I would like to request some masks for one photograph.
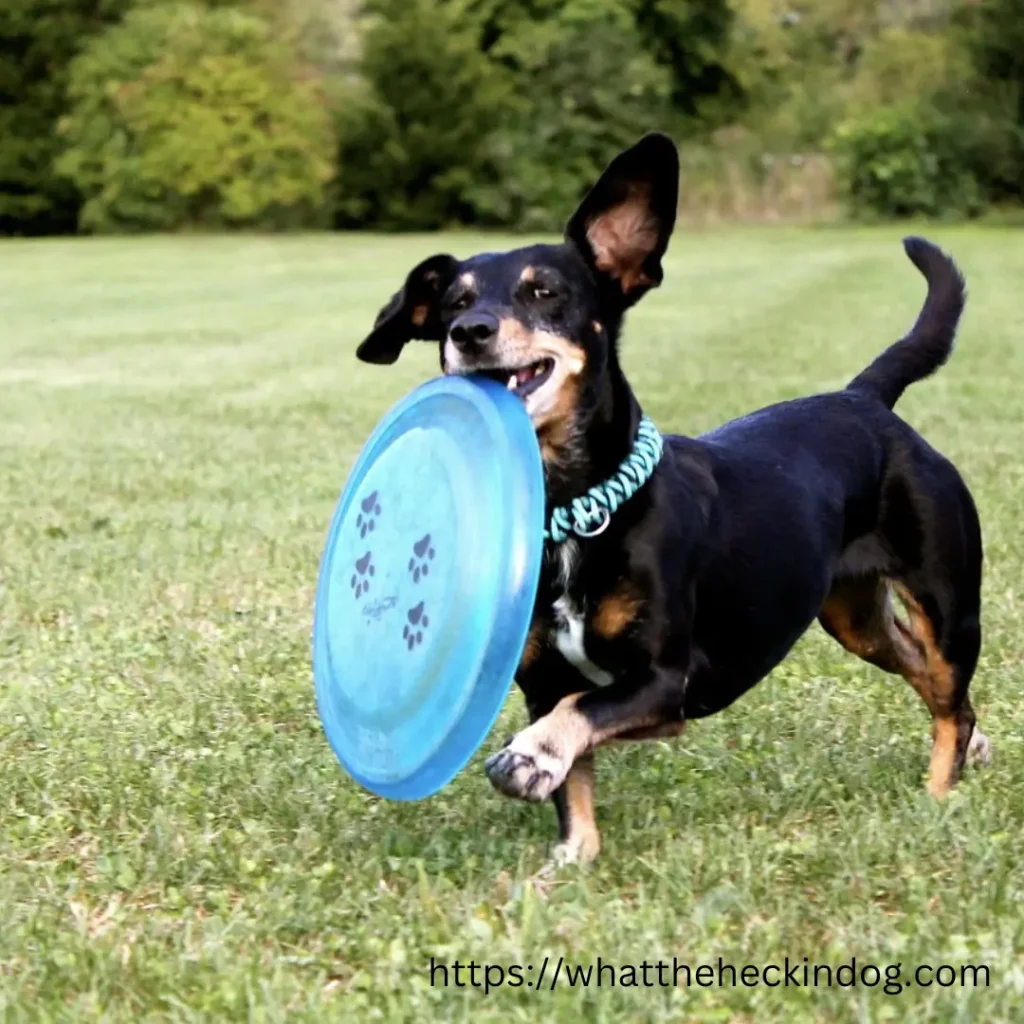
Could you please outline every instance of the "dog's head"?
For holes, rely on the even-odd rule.
[[[371,363],[393,364],[409,340],[438,341],[442,370],[452,374],[484,373],[500,382],[523,399],[538,434],[546,463],[555,462],[584,430],[609,382],[610,372],[618,373],[615,345],[624,311],[662,281],[662,261],[675,222],[679,171],[676,147],[666,135],[650,133],[612,162],[571,218],[561,244],[531,246],[502,253],[486,253],[461,261],[450,255],[436,255],[417,265],[377,318],[373,331],[358,348],[358,358]]]

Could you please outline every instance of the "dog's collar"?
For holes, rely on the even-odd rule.
[[[605,481],[589,489],[585,495],[575,498],[568,506],[557,506],[552,510],[548,525],[544,532],[545,539],[558,543],[566,541],[572,533],[584,538],[597,536],[607,528],[614,512],[649,480],[661,458],[663,451],[663,439],[653,422],[645,416],[641,420],[632,450],[613,475]]]

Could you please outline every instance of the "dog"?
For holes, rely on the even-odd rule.
[[[986,761],[991,744],[977,727],[968,692],[979,654],[982,538],[974,501],[955,467],[891,410],[904,390],[940,367],[950,355],[965,300],[965,282],[953,261],[925,239],[907,238],[904,249],[927,282],[927,298],[914,327],[839,391],[781,402],[696,437],[668,436],[650,478],[594,527],[547,540],[533,618],[517,674],[532,722],[485,763],[490,781],[502,794],[534,802],[552,798],[560,825],[556,861],[589,861],[601,848],[594,810],[594,751],[607,742],[676,736],[685,723],[723,710],[768,674],[816,619],[847,651],[910,682],[933,717],[928,791],[942,798],[958,779],[969,753]],[[437,342],[444,374],[482,374],[498,380],[521,398],[536,430],[543,461],[549,515],[613,476],[633,450],[642,420],[641,407],[621,368],[617,344],[627,310],[663,279],[662,262],[676,219],[680,162],[674,143],[654,132],[615,157],[568,223],[563,241],[459,259],[443,253],[418,264],[382,311],[356,355],[370,363],[392,364],[410,339]]]

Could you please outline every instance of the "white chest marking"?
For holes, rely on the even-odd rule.
[[[554,634],[555,644],[562,656],[573,665],[591,682],[600,686],[610,685],[615,679],[612,675],[595,664],[588,658],[584,644],[584,619],[579,609],[575,606],[567,595],[563,594],[553,604],[556,620],[556,628]]]

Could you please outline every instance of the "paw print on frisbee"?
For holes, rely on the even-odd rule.
[[[360,537],[365,538],[368,533],[372,533],[376,526],[376,517],[381,516],[381,506],[378,500],[378,491],[375,490],[362,501],[360,506],[362,511],[357,517],[356,526],[360,531]]]
[[[375,576],[375,568],[372,562],[372,553],[368,551],[355,562],[355,573],[351,576],[350,585],[356,598],[359,598],[370,590],[370,577]]]
[[[431,534],[428,533],[413,545],[413,555],[408,564],[408,570],[412,577],[414,582],[418,583],[422,577],[428,576],[430,571],[430,562],[436,557],[436,551],[431,545]]]
[[[408,622],[403,628],[403,638],[406,642],[408,650],[411,651],[423,641],[423,633],[429,625],[429,619],[425,611],[425,603],[421,601],[406,613]]]

